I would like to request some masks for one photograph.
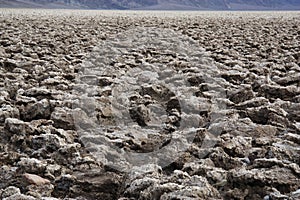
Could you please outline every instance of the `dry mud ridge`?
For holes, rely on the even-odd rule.
[[[299,12],[232,13],[194,12],[190,13],[162,12],[127,12],[39,10],[3,10],[0,15],[0,199],[11,200],[21,200],[42,199],[46,200],[67,199],[89,200],[170,199],[262,199],[266,200],[283,199],[300,199],[300,16]]]

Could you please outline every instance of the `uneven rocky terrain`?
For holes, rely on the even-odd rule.
[[[114,200],[149,199],[300,199],[300,12],[132,12],[60,10],[20,10],[1,9],[0,15],[0,199],[11,200],[22,199],[26,200],[37,199],[51,200],[62,199]]]

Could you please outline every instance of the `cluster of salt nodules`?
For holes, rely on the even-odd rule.
[[[56,11],[0,10],[0,72],[0,199],[176,199],[299,199],[300,104],[299,29],[299,16],[291,12],[274,14],[270,13],[151,13],[88,11]]]

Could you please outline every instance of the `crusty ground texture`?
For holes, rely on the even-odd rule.
[[[300,199],[300,12],[171,12],[50,10],[0,9],[0,199],[12,200],[19,199],[42,199],[46,200],[65,199],[109,200],[152,199]],[[173,148],[165,152],[166,156],[177,155],[173,161],[165,166],[155,163],[148,163],[132,166],[128,160],[122,161],[122,165],[131,166],[126,171],[115,169],[107,156],[112,153],[108,147],[95,143],[100,138],[120,150],[144,154],[168,145],[174,137],[179,139],[192,128],[195,134],[188,147],[178,154]],[[192,46],[188,49],[182,42],[182,50],[166,49],[140,45],[145,31],[163,38],[170,45],[176,34],[181,38],[191,42]],[[77,100],[88,80],[97,78],[96,90],[91,93],[96,107],[89,112],[88,103]],[[123,115],[111,108],[111,99],[122,97],[128,97],[128,104],[121,105],[130,115],[132,123],[121,126],[115,120],[124,120]],[[116,43],[117,39],[126,37],[131,43],[123,48],[124,52],[105,58],[103,53],[120,49]],[[192,91],[190,95],[176,97],[176,92],[160,86],[158,80],[167,85],[171,82],[180,85],[180,91]],[[136,78],[131,75],[137,73],[146,84],[127,93],[125,89]],[[100,136],[87,129],[90,119],[102,126]],[[110,72],[101,74],[85,74],[88,63],[93,65],[90,70]],[[120,154],[114,153],[115,164],[120,164]],[[164,115],[155,114],[155,109],[166,109]],[[152,125],[160,131],[151,131]],[[158,77],[165,73],[164,81]],[[117,87],[121,80],[124,87]],[[117,89],[122,91],[114,96]],[[170,31],[169,39],[165,31]],[[139,40],[131,40],[131,35]],[[91,95],[88,90],[84,90],[87,95]],[[148,66],[146,70],[140,66]]]

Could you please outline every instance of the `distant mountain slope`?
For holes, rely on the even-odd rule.
[[[186,1],[180,0],[0,0],[0,7],[25,7],[48,8],[74,8],[97,9],[139,9],[162,10],[300,10],[300,0],[184,0]]]
[[[82,8],[83,5],[79,4],[71,4],[67,2],[56,0],[0,0],[0,7],[5,8]]]

